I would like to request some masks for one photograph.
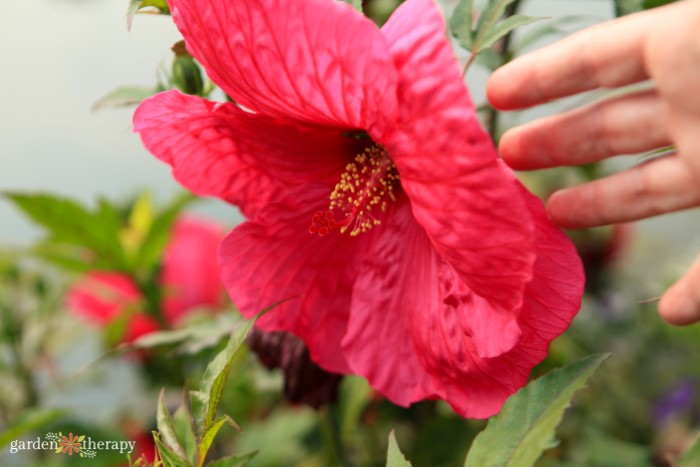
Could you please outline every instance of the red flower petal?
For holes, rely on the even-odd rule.
[[[66,304],[67,308],[84,317],[99,324],[107,324],[118,316],[126,307],[135,305],[140,298],[140,294],[135,284],[124,274],[109,272],[92,272],[71,287],[67,295]]]
[[[489,302],[473,293],[463,284],[453,268],[438,256],[428,236],[412,217],[410,209],[399,209],[388,214],[380,236],[371,243],[360,268],[352,299],[352,309],[343,348],[353,371],[365,376],[373,386],[395,403],[405,406],[422,399],[440,397],[456,405],[461,401],[453,401],[447,396],[454,379],[469,382],[461,394],[451,396],[473,401],[481,393],[481,388],[489,388],[496,394],[501,390],[505,396],[514,390],[510,375],[512,369],[504,367],[492,376],[484,372],[481,354],[515,346],[521,334],[516,320],[501,323]],[[484,389],[485,402],[479,402],[479,407],[501,403],[503,399],[497,394],[492,402],[488,391]],[[459,413],[465,416],[480,417],[483,409],[470,406]],[[490,343],[484,336],[491,336],[494,340]],[[507,331],[508,326],[516,327],[514,331]],[[508,339],[505,345],[499,342]]]
[[[218,261],[218,248],[224,234],[221,226],[206,221],[193,218],[180,218],[173,227],[172,235],[164,253],[161,281],[164,295],[163,306],[165,317],[170,323],[176,323],[188,311],[197,307],[217,308],[223,305],[223,286],[221,282]]]
[[[161,327],[155,319],[143,313],[139,313],[130,317],[122,341],[130,344],[142,336],[161,330]]]
[[[427,370],[441,381],[447,400],[459,414],[470,417],[485,418],[497,413],[505,400],[514,392],[526,383],[531,369],[546,357],[550,342],[565,330],[579,309],[583,290],[583,274],[581,262],[573,246],[563,232],[548,221],[541,202],[521,187],[520,191],[536,224],[536,247],[537,256],[532,280],[527,285],[522,309],[518,318],[518,323],[522,333],[518,342],[510,351],[495,358],[479,358],[473,339],[466,339],[454,330],[459,329],[459,322],[472,311],[472,306],[467,303],[457,312],[449,314],[444,308],[432,307],[422,314],[423,325],[413,329],[417,348],[424,353]]]
[[[489,320],[475,338],[481,339],[477,347],[483,356],[493,356],[507,351],[518,338],[519,331],[514,321],[521,306],[526,283],[531,279],[534,259],[533,241],[533,225],[512,173],[499,162],[493,145],[480,127],[446,36],[444,22],[435,4],[429,0],[410,0],[397,9],[382,31],[389,41],[392,55],[399,70],[399,93],[401,121],[394,132],[383,142],[395,162],[401,176],[401,184],[411,200],[413,212],[417,220],[425,229],[439,254],[457,273],[460,279],[474,292],[489,302],[489,312],[482,315]],[[491,334],[500,325],[501,333]]]
[[[271,204],[262,210],[254,222],[248,222],[236,228],[224,241],[220,252],[223,280],[233,302],[246,317],[250,317],[281,300],[290,299],[263,316],[258,323],[260,328],[270,331],[283,330],[294,333],[306,342],[313,360],[319,365],[330,372],[347,373],[349,368],[340,348],[340,343],[345,333],[352,289],[360,259],[356,253],[364,251],[369,238],[366,234],[354,237],[344,234],[332,233],[322,238],[307,231],[314,211],[325,208],[324,203],[332,189],[330,185],[317,184],[304,186],[288,194],[284,202]]]
[[[546,356],[549,343],[567,327],[579,308],[583,289],[583,274],[580,260],[567,237],[547,220],[542,203],[523,189],[519,188],[536,223],[536,259],[532,281],[527,284],[523,306],[516,319],[498,323],[492,305],[485,299],[473,293],[460,280],[453,268],[437,255],[427,235],[410,215],[410,210],[400,208],[388,214],[382,227],[382,235],[376,237],[365,254],[352,295],[352,308],[343,349],[353,371],[368,378],[370,384],[395,403],[405,406],[421,399],[439,397],[447,400],[457,412],[466,417],[485,418],[498,412],[503,402],[526,382],[531,369]],[[488,342],[485,336],[496,336],[500,333],[513,341],[506,346],[511,350],[494,358],[487,357],[504,347],[497,342]],[[507,332],[507,326],[516,326],[516,332]]]
[[[212,80],[237,102],[254,111],[283,118],[347,128],[365,128],[372,125],[372,117],[382,111],[392,115],[396,107],[395,93],[396,77],[384,40],[373,23],[342,2],[323,0],[253,0],[242,2],[231,0],[170,0],[173,18],[185,38],[188,50],[206,69]]]
[[[406,406],[415,401],[436,396],[445,397],[433,377],[426,372],[421,362],[423,358],[412,337],[412,330],[425,307],[434,299],[429,292],[437,277],[431,272],[433,248],[424,230],[415,222],[407,199],[404,194],[386,213],[381,224],[366,235],[375,235],[364,254],[352,293],[351,312],[347,333],[342,343],[343,349],[353,371],[367,378],[371,385],[396,404]]]
[[[133,309],[139,302],[141,296],[135,284],[125,274],[110,272],[91,272],[70,288],[67,297],[67,308],[79,315],[102,326],[108,325],[124,313],[132,314],[126,326],[122,342],[132,342],[139,337],[161,329],[155,319]]]
[[[252,218],[259,208],[280,195],[287,185],[296,185],[306,181],[335,180],[349,159],[357,153],[356,142],[337,133],[285,123],[273,118],[248,113],[231,103],[217,103],[172,91],[159,94],[143,102],[134,115],[134,130],[140,133],[146,148],[160,159],[172,166],[175,179],[197,194],[217,196],[239,206],[247,217]]]

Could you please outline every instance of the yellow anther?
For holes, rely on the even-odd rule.
[[[395,202],[396,198],[394,191],[399,179],[399,175],[393,162],[384,149],[379,146],[373,145],[355,157],[354,162],[347,164],[345,170],[330,196],[329,210],[326,215],[336,212],[345,219],[337,222],[333,219],[333,229],[337,224],[341,233],[349,231],[352,236],[366,232],[374,226],[382,223],[372,215],[373,206],[379,206],[382,211],[387,211],[387,198]],[[310,230],[317,230],[325,234],[328,230],[318,222],[325,222],[328,218],[319,214],[315,218],[314,222],[319,225]]]

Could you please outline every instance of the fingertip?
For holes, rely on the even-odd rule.
[[[527,159],[524,157],[522,141],[522,133],[517,129],[512,129],[503,134],[499,142],[499,155],[509,167],[515,170],[527,170],[528,168]]]
[[[536,71],[531,62],[523,57],[519,57],[495,70],[488,79],[486,85],[486,96],[492,106],[499,110],[517,110],[533,106],[545,101],[544,97],[540,92],[537,82]]]
[[[509,84],[507,76],[507,72],[508,66],[504,66],[494,71],[487,80],[486,87],[486,96],[491,105],[498,110],[512,110],[512,98],[509,94]]]
[[[585,207],[578,203],[572,203],[571,197],[572,195],[572,189],[565,189],[554,192],[549,198],[546,203],[546,210],[547,214],[552,221],[560,227],[573,229],[585,227],[587,225],[582,225],[581,221],[585,219],[584,213],[579,209]]]
[[[546,201],[545,206],[546,212],[549,218],[557,224],[561,226],[559,221],[561,211],[559,207],[561,203],[560,201],[561,195],[561,190],[553,193]]]
[[[684,278],[683,278],[666,291],[663,296],[658,305],[658,311],[660,316],[668,323],[676,326],[685,326],[700,321],[700,304]]]

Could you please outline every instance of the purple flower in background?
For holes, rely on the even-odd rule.
[[[656,425],[663,425],[675,419],[680,415],[690,412],[694,408],[697,393],[697,389],[692,380],[685,379],[678,382],[668,391],[657,400],[652,410],[652,416],[653,420]]]

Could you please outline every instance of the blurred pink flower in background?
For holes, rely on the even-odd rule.
[[[217,223],[189,217],[183,217],[176,221],[172,229],[170,240],[164,251],[160,282],[162,289],[162,310],[165,321],[170,325],[175,325],[191,311],[197,308],[217,309],[224,305],[224,294],[219,272],[217,251],[223,235],[223,230]],[[123,337],[123,342],[131,342],[141,336],[162,329],[158,321],[143,311],[142,295],[132,280],[124,274],[107,271],[94,271],[80,279],[69,291],[66,304],[70,310],[92,322],[102,326],[108,325],[128,313],[128,318]]]

